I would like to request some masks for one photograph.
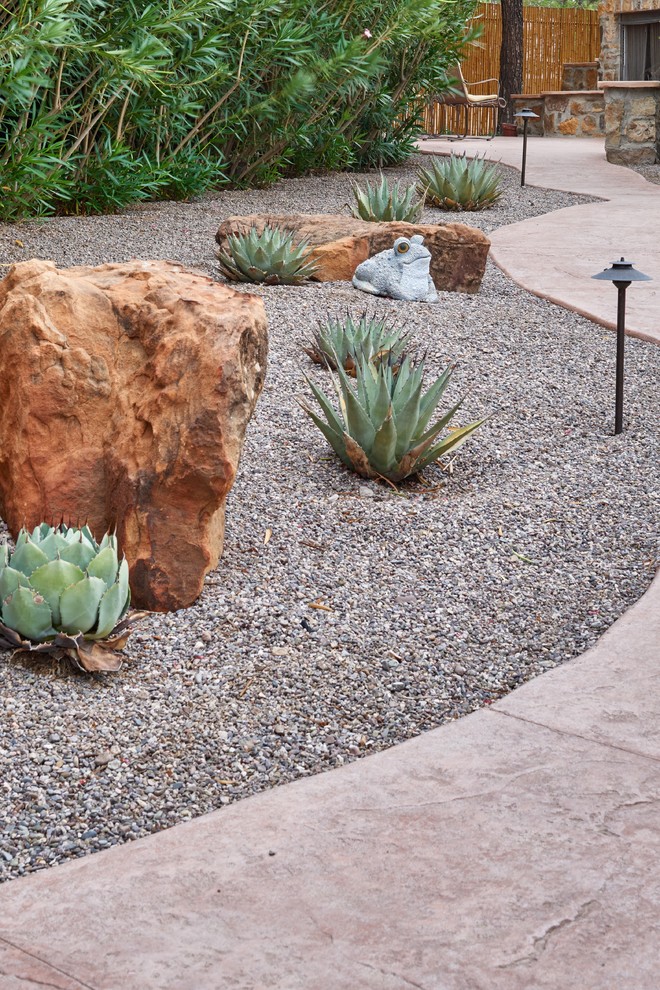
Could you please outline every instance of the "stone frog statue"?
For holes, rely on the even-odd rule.
[[[438,296],[430,272],[431,252],[423,245],[423,236],[416,234],[409,238],[399,236],[392,248],[381,252],[363,262],[357,267],[352,280],[354,286],[362,291],[381,296],[410,301],[438,302]]]

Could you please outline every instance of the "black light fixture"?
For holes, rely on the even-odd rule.
[[[523,121],[523,150],[522,157],[521,180],[521,187],[525,185],[526,158],[527,150],[527,129],[529,120],[534,119],[540,119],[538,114],[537,114],[529,108],[524,108],[514,114],[514,118],[521,118]]]
[[[618,292],[617,325],[616,382],[615,407],[615,435],[620,434],[623,430],[624,357],[625,328],[625,296],[626,290],[632,281],[649,281],[650,277],[636,270],[631,262],[627,261],[623,257],[618,261],[613,262],[611,267],[590,277],[600,280],[608,280],[616,284]]]

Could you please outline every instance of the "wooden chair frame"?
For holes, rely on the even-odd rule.
[[[464,115],[462,132],[454,135],[436,135],[440,136],[447,136],[449,140],[462,140],[468,135],[470,110],[486,108],[500,110],[506,108],[506,101],[500,95],[499,80],[494,78],[467,83],[463,76],[460,64],[455,65],[456,76],[452,81],[452,87],[445,93],[434,95],[432,102],[436,104],[464,108]],[[497,91],[486,94],[475,94],[470,92],[470,87],[487,84],[488,83],[495,83]],[[492,133],[484,138],[491,141],[495,136],[497,125],[497,113]],[[474,137],[485,137],[481,134]]]

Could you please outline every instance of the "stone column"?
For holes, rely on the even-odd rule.
[[[607,160],[612,163],[625,165],[652,164],[660,160],[660,81],[611,81],[598,84],[605,91],[605,147]]]

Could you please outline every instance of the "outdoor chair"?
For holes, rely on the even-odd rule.
[[[436,104],[459,108],[464,107],[463,125],[457,127],[457,134],[447,135],[450,140],[462,140],[468,135],[471,110],[488,108],[498,110],[506,108],[506,102],[499,94],[499,81],[495,79],[488,79],[467,83],[463,76],[460,64],[456,63],[455,68],[456,77],[452,79],[450,87],[445,93],[434,95],[432,102]],[[469,88],[494,82],[497,91],[484,94],[471,93]],[[486,136],[486,140],[491,140],[495,135],[497,124],[497,114],[494,114],[493,132]]]

